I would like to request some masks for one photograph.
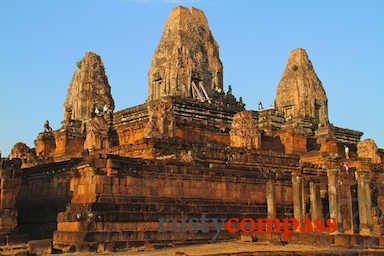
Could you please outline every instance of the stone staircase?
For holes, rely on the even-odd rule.
[[[146,244],[187,243],[191,241],[195,243],[212,241],[212,239],[217,233],[216,229],[212,222],[207,221],[207,234],[201,231],[195,232],[173,232],[172,221],[164,224],[164,232],[159,232],[159,219],[179,219],[177,228],[181,229],[181,219],[189,220],[193,218],[200,219],[203,213],[207,219],[214,218],[222,219],[237,218],[242,219],[248,217],[255,219],[260,218],[265,218],[267,214],[266,204],[250,205],[247,201],[235,202],[228,202],[205,199],[146,198],[115,198],[101,197],[98,203],[86,204],[69,204],[66,211],[59,214],[58,219],[58,228],[53,237],[55,248],[74,246],[77,251],[94,251],[101,246],[119,249],[141,246]],[[239,239],[239,234],[230,233],[222,229],[215,240]]]

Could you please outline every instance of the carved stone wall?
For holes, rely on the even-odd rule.
[[[79,164],[80,160],[75,158],[70,160],[30,167],[23,169],[23,176],[16,204],[18,212],[18,229],[21,234],[28,234],[32,240],[51,238],[52,240],[53,233],[57,228],[57,216],[60,211],[65,211],[66,205],[70,202],[73,195],[70,189],[70,181],[75,173],[71,169],[74,165]]]
[[[261,135],[258,130],[256,122],[253,118],[251,111],[243,111],[234,115],[230,133],[230,143],[231,147],[249,148],[259,148],[261,144]]]
[[[211,241],[213,236],[214,225],[207,225],[208,233],[180,233],[176,235],[171,232],[171,225],[166,225],[166,233],[159,232],[159,219],[172,217],[189,219],[204,212],[213,213],[215,217],[228,219],[233,216],[241,218],[252,215],[254,217],[264,216],[267,211],[266,207],[265,182],[270,174],[264,174],[256,170],[233,170],[227,173],[221,167],[211,168],[185,163],[175,165],[160,161],[144,161],[137,159],[132,159],[113,156],[106,159],[93,159],[94,163],[92,167],[81,165],[77,169],[78,174],[71,179],[70,188],[73,193],[73,198],[64,211],[58,214],[56,231],[53,236],[55,246],[75,246],[77,251],[86,251],[103,248],[122,249],[134,246],[138,244],[142,245],[147,241],[182,241],[186,239],[195,239]],[[222,230],[217,238],[219,240],[240,236]],[[290,201],[290,193],[281,193],[279,187],[276,192],[283,195],[276,201],[279,206],[284,197]],[[197,179],[197,177],[210,177],[206,179]],[[100,170],[112,169],[104,173]],[[243,177],[241,181],[237,176]]]
[[[35,146],[35,151],[37,156],[49,156],[53,155],[56,149],[56,143],[54,133],[50,132],[42,132],[41,134],[40,132],[37,138],[34,142]]]
[[[11,160],[14,158],[18,158],[22,160],[22,164],[27,163],[31,163],[35,161],[36,159],[36,155],[34,149],[29,148],[25,143],[19,142],[13,146],[13,147],[10,153],[9,158]]]
[[[149,116],[149,120],[144,130],[144,137],[174,137],[175,133],[175,124],[173,112],[173,104],[169,101],[161,101],[154,106],[150,111]]]
[[[84,144],[84,149],[93,150],[95,149],[108,148],[110,145],[108,136],[109,126],[106,119],[104,117],[100,116],[96,116],[89,121],[86,127],[86,136]]]
[[[357,145],[357,153],[359,158],[367,158],[371,159],[371,162],[376,164],[380,164],[381,162],[381,158],[378,153],[378,148],[373,139],[366,139],[362,141],[360,141]]]
[[[292,127],[287,127],[283,130],[278,131],[277,133],[285,149],[285,153],[290,154],[299,154],[307,152],[307,136],[305,135],[305,131],[299,126],[290,126]]]

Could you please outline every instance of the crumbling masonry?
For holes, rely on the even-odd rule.
[[[166,232],[159,232],[159,218],[189,219],[199,217],[204,214],[209,218],[280,218],[336,218],[337,232],[330,234],[291,234],[291,242],[317,243],[384,246],[382,223],[384,199],[383,149],[378,149],[373,140],[360,140],[362,132],[337,127],[328,120],[327,96],[304,49],[295,49],[291,53],[276,92],[275,104],[272,108],[260,111],[246,110],[242,101],[223,89],[223,67],[219,57],[219,48],[210,31],[206,17],[202,11],[194,8],[176,7],[171,11],[158,46],[154,54],[148,74],[148,99],[143,104],[114,112],[114,102],[101,58],[93,52],[87,52],[74,74],[64,104],[64,116],[61,129],[39,133],[33,150],[22,143],[16,144],[9,157],[2,159],[0,173],[0,242],[5,245],[15,238],[43,239],[52,237],[55,248],[73,246],[77,251],[90,250],[111,250],[146,244],[195,241],[210,241],[216,232],[211,225],[208,233],[172,233],[170,224],[165,226]],[[222,230],[216,239],[237,239],[241,233],[232,234]],[[269,240],[273,234],[255,232],[250,235]],[[350,148],[349,159],[344,156],[344,145]]]

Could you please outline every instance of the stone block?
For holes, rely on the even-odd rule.
[[[134,178],[133,177],[127,176],[126,179],[126,184],[127,186],[131,186],[134,185]]]
[[[120,187],[117,183],[117,185],[113,185],[112,188],[112,194],[114,195],[118,195],[120,192]]]
[[[364,247],[377,246],[379,245],[379,241],[378,237],[362,236],[361,235],[362,240],[362,244]]]
[[[114,186],[118,186],[119,184],[120,178],[116,177],[113,177],[111,178],[112,182],[113,187]]]
[[[126,194],[126,186],[120,185],[118,188],[118,193],[121,194]]]
[[[12,170],[10,169],[0,169],[0,177],[2,180],[7,178],[11,178],[11,176]]]
[[[334,238],[335,244],[336,245],[342,245],[344,246],[351,245],[350,240],[350,235],[341,234],[337,234],[337,236],[336,234]]]
[[[111,194],[112,193],[112,189],[111,185],[107,184],[106,183],[103,187],[103,194]]]
[[[105,168],[106,166],[106,159],[100,158],[97,159],[96,158],[94,164],[96,168]]]
[[[106,168],[119,168],[120,166],[120,162],[117,160],[108,158],[106,162]]]
[[[119,178],[119,185],[122,186],[126,186],[127,184],[127,179],[125,178]]]
[[[379,217],[375,216],[373,216],[372,219],[372,224],[374,225],[378,225],[379,223],[379,219],[380,221]]]
[[[384,237],[383,236],[379,236],[378,239],[378,245],[382,247],[384,247]]]
[[[76,247],[75,251],[80,253],[85,252],[83,253],[88,253],[90,249],[90,248],[89,244],[81,243],[83,244],[79,244],[75,245],[75,249]]]
[[[78,185],[77,188],[77,194],[80,195],[86,195],[88,191],[88,186],[90,185]]]
[[[0,199],[1,201],[0,205],[1,207],[1,208],[5,209],[9,209],[15,207],[16,198],[8,198],[4,197]]]
[[[57,230],[60,231],[74,231],[78,230],[79,224],[79,222],[58,222],[57,225]]]
[[[46,239],[42,240],[32,240],[28,241],[29,249],[29,253],[33,255],[38,255],[51,254],[52,252],[53,245],[52,244],[52,239]]]
[[[94,192],[97,194],[101,194],[102,193],[103,185],[101,184],[95,184],[95,188]]]
[[[141,179],[136,178],[135,180],[134,178],[134,184],[131,184],[137,187],[142,187],[143,185],[143,180]]]
[[[240,238],[240,241],[243,242],[253,242],[253,239],[251,235],[246,235],[242,234]]]
[[[105,244],[103,243],[99,243],[97,249],[97,253],[101,253],[105,252]]]
[[[1,180],[1,189],[10,189],[14,190],[20,187],[21,181],[21,179],[7,178],[5,178]]]
[[[357,246],[361,245],[362,243],[362,237],[359,235],[351,234],[350,236],[349,234],[350,244],[350,245]]]
[[[107,176],[116,176],[118,174],[118,170],[111,168],[106,168],[107,174]]]
[[[61,248],[61,252],[64,253],[72,253],[76,252],[76,247],[73,245],[69,246],[62,246]]]
[[[30,236],[26,235],[22,234],[24,235],[10,235],[6,237],[6,241],[7,245],[15,245],[28,243],[29,237]]]
[[[274,234],[272,232],[271,235],[270,240],[271,244],[279,246],[285,245],[284,244],[282,240],[278,234]]]
[[[0,246],[2,246],[6,245],[6,237],[4,237],[0,236]]]

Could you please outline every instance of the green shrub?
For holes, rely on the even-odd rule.
[[[81,68],[82,60],[80,60],[76,62],[76,64],[77,68]]]

